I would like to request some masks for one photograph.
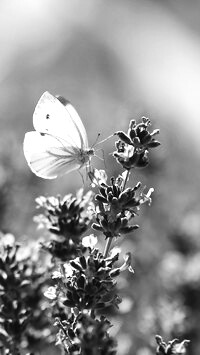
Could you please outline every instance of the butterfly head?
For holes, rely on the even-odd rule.
[[[78,160],[81,165],[85,165],[86,164],[90,161],[90,157],[93,156],[94,156],[95,152],[94,153],[94,149],[90,148],[91,149],[88,149],[84,151],[85,150],[80,150],[80,151],[77,158],[78,158]]]
[[[87,155],[90,156],[94,156],[95,152],[93,148],[91,148],[87,150]]]

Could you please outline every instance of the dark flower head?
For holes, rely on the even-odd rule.
[[[90,354],[93,355],[116,355],[116,341],[109,335],[108,331],[111,326],[110,322],[103,316],[100,317],[100,319],[94,319],[87,313],[78,314],[77,318],[73,313],[69,316],[67,321],[62,321],[57,317],[55,324],[59,330],[57,337],[57,345],[62,344],[67,354],[75,355],[79,354],[86,355]]]
[[[48,269],[39,262],[39,249],[31,252],[31,246],[28,254],[27,249],[22,247],[15,242],[15,238],[10,234],[0,234],[0,345],[3,344],[7,354],[17,354],[15,345],[20,347],[23,342],[29,344],[29,341],[34,341],[39,333],[39,340],[45,339],[48,343],[46,329],[50,334],[50,324],[45,312],[45,307],[43,301],[43,287],[47,282],[45,271]]]
[[[111,292],[116,284],[115,278],[123,271],[127,269],[132,271],[130,263],[131,263],[131,258],[128,254],[125,260],[121,267],[115,267],[115,264],[119,257],[118,253],[106,258],[96,249],[89,249],[89,256],[85,257],[83,255],[69,262],[64,264],[60,274],[58,273],[53,277],[56,283],[55,287],[51,287],[45,294],[45,296],[53,300],[59,297],[65,306],[72,308],[76,308],[80,311],[89,309],[95,310],[113,305],[117,307],[120,302],[120,298],[116,295],[113,296]]]
[[[83,190],[81,189],[75,197],[71,194],[66,195],[64,198],[59,197],[46,197],[42,196],[36,199],[39,208],[44,208],[44,214],[35,217],[35,221],[40,224],[38,226],[46,227],[52,234],[50,241],[42,243],[42,247],[47,251],[55,258],[65,261],[72,259],[81,254],[85,249],[81,242],[82,234],[88,229],[92,216],[94,207],[92,201],[93,193],[90,191],[83,196]]]
[[[148,129],[151,124],[150,120],[146,117],[142,117],[142,122],[137,124],[135,120],[131,120],[129,126],[128,132],[127,134],[122,131],[119,131],[115,133],[119,138],[115,145],[116,145],[116,150],[113,154],[119,164],[120,163],[124,169],[129,170],[133,168],[145,167],[149,162],[148,153],[150,149],[158,147],[161,143],[159,141],[155,140],[154,136],[158,134],[159,130],[157,129],[150,133]]]
[[[92,192],[90,191],[83,196],[83,189],[80,189],[75,198],[71,193],[62,198],[59,195],[57,198],[53,197],[47,197],[41,196],[36,199],[39,208],[45,209],[43,215],[37,216],[34,220],[47,228],[51,232],[57,235],[61,236],[65,238],[69,237],[73,239],[83,234],[87,229],[91,219]]]
[[[156,335],[156,341],[158,345],[156,352],[157,355],[182,355],[186,354],[186,348],[190,341],[188,340],[184,340],[181,342],[180,343],[178,339],[172,339],[174,340],[167,342],[169,343],[165,343],[160,335]]]
[[[117,179],[111,178],[111,186],[103,182],[99,187],[99,193],[94,197],[97,202],[96,211],[96,222],[98,223],[93,223],[92,227],[97,230],[102,231],[106,237],[116,237],[122,234],[128,233],[138,228],[138,225],[129,225],[130,220],[137,215],[141,205],[147,202],[150,204],[151,200],[150,196],[153,190],[154,189],[150,189],[145,195],[144,188],[141,187],[141,183],[136,184],[136,186],[132,188],[128,187],[129,188],[124,189],[124,185],[125,177],[123,173],[122,176],[118,176]]]

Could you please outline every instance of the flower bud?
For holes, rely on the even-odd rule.
[[[83,254],[79,259],[81,265],[83,269],[86,269],[87,266],[86,259]]]
[[[151,148],[155,148],[159,146],[160,146],[161,143],[158,141],[154,140],[148,144],[148,147]]]
[[[79,271],[82,271],[82,267],[79,263],[74,261],[73,259],[71,262],[70,260],[70,265],[74,268]]]
[[[150,142],[152,139],[151,135],[146,131],[141,132],[144,134],[140,134],[140,139],[142,144],[144,145]]]
[[[107,199],[104,197],[98,194],[95,196],[95,200],[98,201],[102,202],[103,203],[107,203]]]
[[[127,234],[133,231],[134,230],[138,229],[139,227],[139,225],[133,225],[131,226],[127,226],[120,229],[120,232],[124,234]]]
[[[134,129],[132,129],[129,131],[129,135],[132,141],[136,136],[136,133]]]
[[[147,166],[149,162],[148,153],[147,149],[145,152],[141,154],[138,160],[137,165],[138,168],[143,168]]]
[[[80,288],[84,289],[86,280],[85,277],[86,276],[81,275],[81,276],[77,278],[77,286]]]
[[[141,147],[141,143],[139,137],[135,137],[133,140],[133,144],[137,149],[137,147]]]
[[[95,223],[93,223],[92,226],[93,229],[98,231],[102,231],[103,230],[101,226],[99,224]]]
[[[128,135],[121,131],[119,131],[115,133],[116,136],[117,134],[120,139],[121,140],[125,143],[131,145],[132,145],[132,142],[128,136]]]

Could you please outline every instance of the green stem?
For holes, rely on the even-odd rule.
[[[108,238],[105,246],[104,253],[103,254],[105,258],[109,255],[108,254],[112,241],[112,237]]]
[[[127,182],[130,175],[130,170],[126,170],[126,174],[123,186],[122,190],[124,190]]]

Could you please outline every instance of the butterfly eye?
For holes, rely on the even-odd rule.
[[[50,115],[48,113],[46,116],[46,119],[49,119],[50,117]]]
[[[40,133],[41,136],[45,136],[45,133]]]
[[[94,149],[92,148],[88,150],[87,153],[89,155],[94,155]]]

